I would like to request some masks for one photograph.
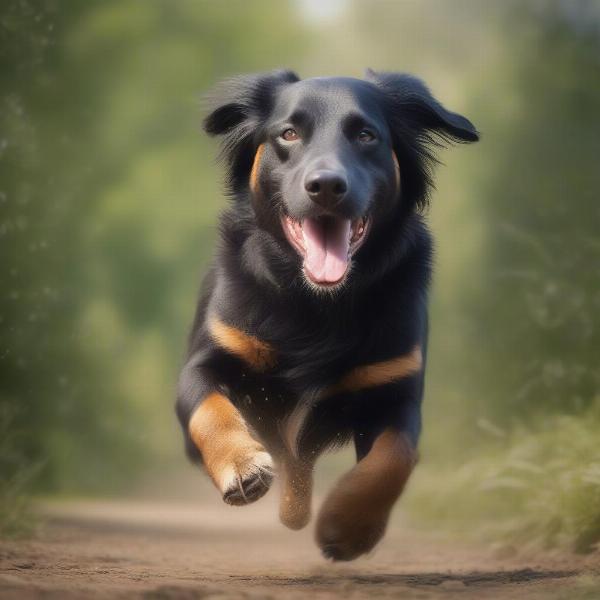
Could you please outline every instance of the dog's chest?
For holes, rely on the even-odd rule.
[[[364,347],[356,335],[345,336],[330,328],[304,327],[273,327],[272,322],[260,327],[246,327],[241,330],[214,318],[209,320],[209,330],[214,341],[223,349],[238,359],[235,363],[227,363],[227,379],[236,389],[240,395],[268,403],[283,397],[293,403],[293,398],[302,396],[330,384],[359,359]]]
[[[295,327],[291,326],[286,331],[270,333],[268,345],[273,349],[274,361],[274,370],[280,378],[296,388],[314,388],[328,383],[357,360],[361,360],[365,349],[364,338],[356,327],[353,331],[349,325],[346,331],[322,324],[309,327],[303,326]]]

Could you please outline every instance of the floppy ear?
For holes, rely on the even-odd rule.
[[[278,86],[298,81],[299,77],[290,70],[276,70],[271,72],[240,76],[227,79],[220,83],[209,96],[209,101],[212,106],[211,113],[204,119],[204,129],[210,135],[216,135],[225,134],[241,124],[244,120],[268,113],[271,108],[274,91]]]
[[[205,131],[210,135],[222,135],[221,158],[227,162],[227,180],[230,190],[236,191],[246,184],[251,168],[254,152],[254,136],[272,109],[277,89],[281,86],[299,81],[299,77],[290,70],[277,70],[270,72],[229,78],[217,86],[207,99],[211,108],[203,123]]]
[[[447,110],[435,99],[423,81],[413,76],[405,74],[385,72],[378,73],[368,69],[366,75],[367,79],[373,83],[383,91],[389,99],[392,110],[398,118],[403,120],[406,125],[416,130],[417,134],[429,135],[429,141],[432,141],[431,134],[449,142],[474,142],[479,140],[479,134],[474,126],[468,119],[461,115]]]

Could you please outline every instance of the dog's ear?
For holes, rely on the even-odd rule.
[[[428,136],[431,142],[436,137],[448,142],[475,142],[479,140],[479,134],[473,124],[464,116],[447,110],[435,99],[423,81],[411,75],[387,72],[378,72],[368,69],[366,73],[366,78],[384,92],[389,101],[390,107],[398,121],[403,121],[403,125],[410,127],[419,135]]]
[[[273,108],[278,88],[299,81],[299,77],[290,70],[277,70],[272,72],[234,77],[223,81],[207,98],[211,109],[204,121],[204,130],[210,135],[218,135],[223,136],[221,147],[221,158],[226,162],[226,181],[228,189],[234,193],[242,189],[247,183],[256,149],[255,136]]]
[[[212,109],[204,121],[204,129],[210,135],[218,135],[227,134],[247,121],[266,115],[271,110],[275,91],[280,86],[298,81],[299,77],[294,72],[287,70],[276,70],[271,72],[234,77],[222,81],[208,97]]]

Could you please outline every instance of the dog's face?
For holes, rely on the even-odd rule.
[[[322,286],[336,286],[346,277],[351,259],[366,239],[375,209],[384,209],[385,203],[398,195],[399,175],[391,143],[391,137],[373,85],[359,80],[322,78],[300,81],[283,88],[277,96],[272,113],[265,124],[265,136],[254,164],[253,194],[257,201],[257,213],[269,198],[278,198],[281,225],[287,239],[303,260],[303,272],[312,284]]]
[[[206,119],[205,127],[210,134],[225,134],[224,150],[229,163],[230,184],[236,195],[248,189],[258,224],[297,253],[303,274],[312,287],[330,289],[340,286],[348,275],[353,258],[371,235],[375,235],[397,212],[408,213],[425,200],[428,183],[428,163],[432,160],[426,144],[436,135],[446,140],[476,141],[477,133],[469,120],[443,109],[419,80],[405,75],[368,73],[369,81],[347,78],[315,78],[301,81],[291,72],[277,72],[269,74],[231,80],[227,83],[217,107]]]

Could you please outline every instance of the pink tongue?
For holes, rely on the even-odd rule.
[[[313,280],[320,283],[335,283],[343,278],[348,266],[348,259],[351,223],[348,219],[338,219],[325,225],[316,219],[304,219],[302,226],[302,230],[306,254],[304,266]]]

